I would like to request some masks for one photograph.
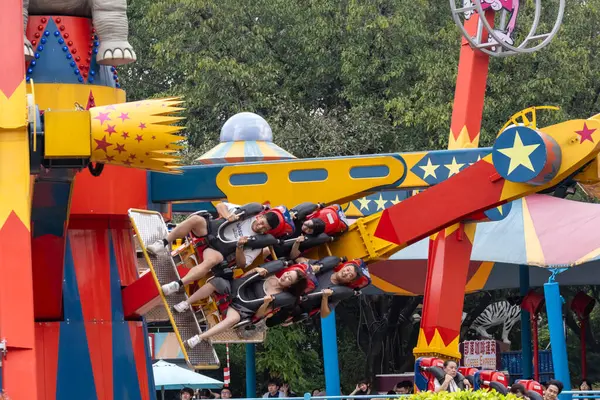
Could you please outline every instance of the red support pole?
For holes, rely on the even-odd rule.
[[[534,379],[535,381],[539,382],[539,354],[538,333],[537,314],[530,317],[532,318],[531,322],[532,326],[533,344],[533,357]]]

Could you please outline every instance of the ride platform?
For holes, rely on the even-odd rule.
[[[162,293],[161,285],[181,279],[170,253],[165,252],[156,256],[150,256],[145,246],[167,236],[167,228],[161,214],[153,211],[131,209],[128,213],[130,220],[140,246],[143,252],[144,258],[150,270],[161,300],[160,304],[147,313],[156,316],[157,312],[163,315],[166,310],[166,316],[172,326],[187,363],[195,369],[217,369],[220,365],[218,357],[212,345],[204,341],[191,349],[183,342],[202,331],[196,313],[190,308],[187,312],[181,313],[173,312],[173,306],[187,299],[187,294],[183,291],[167,296]]]

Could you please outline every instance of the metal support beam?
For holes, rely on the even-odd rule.
[[[256,344],[246,344],[246,398],[254,398],[257,396],[256,389]]]
[[[322,340],[324,363],[326,394],[329,396],[340,396],[340,382],[338,356],[336,323],[335,310],[332,310],[329,316],[321,319]]]

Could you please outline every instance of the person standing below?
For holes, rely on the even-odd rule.
[[[563,389],[563,383],[557,380],[551,380],[547,382],[546,390],[544,391],[544,395],[543,399],[546,400],[556,400]]]
[[[185,387],[181,389],[180,394],[180,400],[189,400],[193,399],[194,394],[194,390],[193,389],[188,387]]]
[[[228,399],[232,398],[232,394],[230,389],[228,388],[224,388],[221,390],[220,397],[223,399]]]
[[[444,361],[444,368],[445,376],[444,381],[440,383],[437,379],[434,379],[434,390],[436,393],[442,391],[452,392],[456,392],[461,391],[456,382],[455,379],[457,375],[457,365],[455,361]],[[470,382],[465,378],[463,382],[466,388],[470,387]]]
[[[267,393],[263,394],[263,398],[283,398],[288,397],[288,393],[289,387],[285,384],[280,387],[278,383],[274,380],[270,380],[267,384]]]

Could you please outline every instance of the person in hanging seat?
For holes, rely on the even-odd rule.
[[[276,260],[264,264],[249,271],[238,279],[229,280],[222,277],[212,277],[202,287],[186,300],[173,306],[174,311],[182,313],[189,309],[191,305],[216,293],[227,296],[229,300],[224,319],[203,333],[194,336],[187,340],[187,344],[191,349],[203,340],[209,340],[212,336],[231,329],[243,319],[263,318],[272,311],[282,307],[288,307],[296,303],[301,295],[312,289],[316,285],[313,271],[309,265],[296,264],[283,260]]]
[[[286,219],[285,212],[279,208],[271,210],[258,203],[251,203],[241,206],[231,203],[223,202],[215,205],[219,218],[213,219],[209,213],[201,212],[193,214],[170,231],[166,237],[147,246],[148,253],[155,255],[168,251],[174,240],[190,235],[206,239],[207,247],[202,250],[202,262],[190,269],[189,273],[179,281],[173,281],[161,286],[165,297],[175,293],[184,286],[206,276],[212,268],[226,261],[227,263],[235,261],[235,267],[242,268],[251,265],[261,253],[263,248],[277,243],[279,237],[292,231],[291,216]]]
[[[320,312],[323,318],[327,317],[340,302],[358,293],[372,282],[365,263],[361,259],[349,260],[334,256],[329,256],[317,261],[305,260],[312,268],[316,275],[318,284],[312,292],[302,297],[300,303],[280,310],[266,321],[268,327],[285,324],[300,322]]]
[[[346,217],[340,205],[336,204],[329,206],[319,203],[311,203],[305,202],[289,210],[294,221],[295,229],[293,234],[281,241],[279,245],[273,247],[278,258],[284,257],[294,259],[298,257],[303,253],[312,248],[331,241],[336,237],[347,231],[349,225]]]

